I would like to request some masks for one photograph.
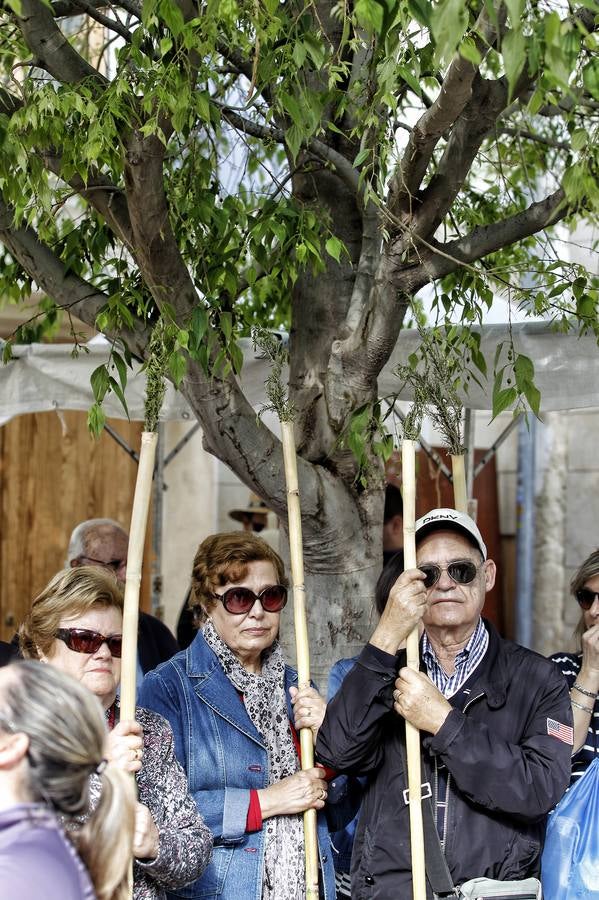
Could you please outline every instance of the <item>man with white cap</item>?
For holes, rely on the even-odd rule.
[[[370,775],[352,855],[352,898],[409,899],[412,891],[404,720],[422,731],[422,774],[426,832],[428,895],[442,894],[472,878],[523,879],[538,875],[546,815],[560,798],[568,785],[573,734],[568,691],[555,666],[543,657],[500,637],[492,625],[481,618],[485,595],[494,585],[496,572],[476,523],[468,516],[451,509],[434,509],[416,522],[417,569],[405,571],[396,581],[378,625],[335,698],[330,703],[316,743],[319,759],[341,771]],[[423,626],[420,672],[406,668],[405,651],[399,651],[409,633],[417,624]]]

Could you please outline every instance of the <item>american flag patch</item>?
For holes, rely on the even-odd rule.
[[[565,725],[551,718],[547,718],[547,734],[556,738],[570,745],[573,745],[573,728]]]

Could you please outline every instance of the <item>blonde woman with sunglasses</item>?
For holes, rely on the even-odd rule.
[[[105,753],[109,762],[136,775],[139,797],[137,806],[134,845],[134,900],[164,900],[167,892],[195,880],[204,869],[210,857],[212,838],[189,792],[185,775],[175,756],[172,729],[161,716],[141,708],[136,709],[136,722],[120,721],[117,691],[120,682],[123,598],[116,579],[110,573],[98,568],[85,566],[60,571],[36,598],[19,632],[21,650],[24,657],[38,660],[71,676],[98,698],[104,710],[109,733]],[[100,784],[95,784],[95,796],[100,794]]]

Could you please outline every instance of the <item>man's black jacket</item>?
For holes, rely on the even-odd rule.
[[[445,852],[452,877],[456,885],[479,875],[509,880],[538,874],[546,815],[558,801],[569,784],[572,746],[552,735],[558,725],[573,726],[567,683],[553,662],[500,637],[490,623],[485,623],[490,635],[487,653],[469,681],[470,692],[463,711],[454,708],[436,735],[423,733],[423,781],[429,781],[435,797],[437,764],[444,764],[449,772]],[[393,711],[392,693],[398,669],[405,665],[405,651],[394,657],[368,644],[330,704],[318,735],[316,750],[320,760],[343,772],[371,775],[359,820],[352,859],[352,900],[408,900],[412,897],[409,826],[409,811],[402,794],[407,785],[400,742],[405,743],[404,720]]]

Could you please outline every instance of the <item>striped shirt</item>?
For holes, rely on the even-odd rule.
[[[455,671],[449,676],[443,669],[425,632],[422,639],[422,656],[426,666],[428,676],[445,698],[450,698],[459,690],[481,662],[487,650],[489,641],[488,633],[480,617],[478,623],[467,644],[457,655],[455,661]]]
[[[599,756],[598,736],[599,732],[599,697],[595,701],[587,735],[584,745],[572,757],[572,769],[570,785],[582,776],[592,761]],[[562,653],[555,653],[550,658],[555,662],[566,679],[571,689],[579,674],[582,662],[582,654]],[[582,696],[576,699],[586,705],[592,701]]]

